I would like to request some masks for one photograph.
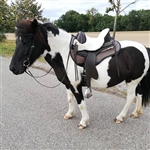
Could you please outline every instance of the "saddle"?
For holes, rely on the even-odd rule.
[[[109,31],[108,33],[104,38],[104,42],[102,46],[96,50],[82,50],[78,51],[78,46],[77,44],[73,45],[74,38],[75,39],[76,39],[82,44],[86,42],[86,37],[85,33],[80,31],[77,35],[72,38],[70,45],[70,54],[76,65],[83,67],[85,71],[85,77],[87,86],[90,87],[90,84],[91,78],[98,79],[98,73],[96,67],[101,61],[110,56],[116,55],[116,61],[117,59],[117,54],[118,54],[121,47],[119,42],[115,40],[111,37]],[[116,62],[117,64],[117,61]]]

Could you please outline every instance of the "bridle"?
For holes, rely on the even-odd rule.
[[[45,76],[49,74],[53,68],[51,67],[48,72],[47,71],[44,75],[38,76],[34,76],[32,72],[31,74],[31,71],[29,69],[30,63],[31,65],[30,61],[30,57],[32,53],[35,48],[34,43],[35,43],[35,39],[33,34],[28,34],[29,36],[33,36],[33,41],[31,46],[30,49],[29,53],[27,57],[23,62],[23,67],[27,68],[26,69],[25,72],[30,76],[39,84],[47,88],[55,88],[59,86],[64,80],[67,74],[68,73],[66,73],[60,82],[61,83],[56,84],[58,85],[52,86],[48,86],[41,83],[36,79],[39,78],[40,78]]]
[[[29,53],[27,57],[23,62],[23,66],[27,68],[29,67],[31,63],[30,62],[30,57],[34,48],[36,47],[34,45],[35,39],[33,34],[27,34],[27,36],[33,36],[33,41],[31,46],[30,49]]]

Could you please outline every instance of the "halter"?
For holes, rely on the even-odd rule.
[[[33,41],[28,55],[26,59],[23,61],[23,66],[26,67],[26,71],[25,72],[30,76],[39,84],[47,88],[56,88],[57,87],[62,83],[66,76],[66,73],[64,76],[60,82],[61,83],[59,83],[56,85],[51,87],[43,84],[39,82],[36,78],[40,78],[45,76],[50,73],[53,68],[51,67],[47,73],[46,71],[46,74],[39,76],[34,76],[29,69],[30,63],[31,65],[30,61],[30,57],[33,50],[35,48],[34,43],[35,40],[34,37],[33,37]],[[28,34],[28,36],[34,36],[33,34]],[[68,66],[68,63],[67,64]]]

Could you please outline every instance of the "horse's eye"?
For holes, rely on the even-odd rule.
[[[27,44],[27,41],[23,39],[20,41],[24,44]]]
[[[21,37],[21,42],[24,44],[28,44],[29,42],[28,38],[25,37]]]
[[[21,38],[21,42],[24,44],[29,44],[31,40],[31,37],[27,36],[22,36]]]

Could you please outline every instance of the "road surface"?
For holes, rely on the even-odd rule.
[[[68,120],[62,119],[68,109],[65,87],[62,85],[54,89],[50,89],[43,87],[34,81],[32,78],[25,74],[17,76],[13,75],[9,70],[10,58],[0,57],[0,71],[1,79],[0,77],[1,89],[1,119],[0,123],[1,129],[1,150],[106,150],[110,149],[117,150],[123,149],[138,150],[146,150],[150,149],[150,110],[148,107],[143,110],[144,114],[137,119],[133,119],[128,116],[133,110],[135,105],[133,102],[126,119],[122,124],[115,124],[113,120],[120,112],[125,104],[125,100],[118,97],[97,91],[93,91],[93,95],[90,99],[86,99],[87,104],[90,117],[90,125],[85,129],[79,130],[77,126],[81,118],[81,115],[77,106],[76,109],[76,114],[72,119]],[[49,75],[39,80],[44,84],[53,86],[59,83],[54,75],[49,74]],[[40,75],[44,73],[43,71],[31,68],[31,71],[36,75]]]

